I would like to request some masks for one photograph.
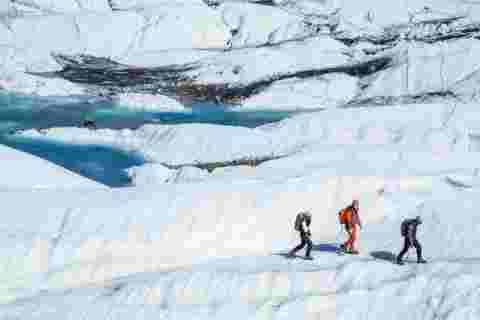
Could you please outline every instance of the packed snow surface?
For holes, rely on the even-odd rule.
[[[5,211],[16,213],[5,217],[3,238],[1,312],[8,317],[47,318],[54,309],[57,317],[102,319],[108,315],[116,319],[162,317],[166,319],[189,319],[196,317],[207,319],[287,319],[294,314],[306,319],[379,319],[434,319],[440,317],[455,319],[475,319],[479,314],[480,238],[477,231],[480,221],[475,209],[478,205],[478,111],[474,104],[410,105],[369,109],[330,110],[301,115],[255,129],[197,124],[174,126],[150,125],[134,130],[89,130],[66,128],[23,132],[31,137],[82,143],[102,143],[150,155],[150,163],[129,170],[134,187],[106,190],[22,191],[7,187],[3,189]],[[359,198],[364,226],[360,232],[360,256],[338,256],[333,249],[345,236],[338,226],[337,212],[354,198]],[[421,215],[424,221],[418,232],[429,264],[416,266],[411,252],[404,267],[390,262],[403,246],[399,228],[401,219]],[[303,209],[313,212],[314,261],[289,260],[277,254],[292,248],[298,240],[292,226],[295,215]],[[256,167],[246,165],[228,166],[229,160],[272,157]],[[193,166],[207,162],[225,163],[209,172]]]
[[[165,112],[169,111],[178,112],[183,112],[189,110],[181,104],[175,100],[166,96],[134,93],[135,94],[122,94],[115,97],[115,102],[117,106],[134,110],[139,110],[157,112]]]
[[[0,319],[163,319],[167,320],[190,319],[327,319],[480,320],[480,164],[479,70],[480,2],[459,0],[380,1],[312,0],[291,1],[195,0],[158,1],[152,0],[0,0],[0,90],[40,96],[63,96],[105,93],[126,107],[150,111],[185,111],[184,106],[170,98],[172,82],[198,93],[207,88],[226,88],[238,94],[238,109],[316,110],[254,129],[206,124],[152,125],[120,130],[58,127],[17,133],[26,137],[69,143],[106,145],[142,155],[149,162],[127,170],[133,186],[112,190],[40,159],[5,147],[0,147],[0,197],[2,201],[2,231],[0,235]],[[363,227],[359,232],[359,256],[338,255],[333,251],[346,238],[338,223],[337,212],[355,198],[359,199]],[[391,263],[403,245],[400,233],[401,220],[419,215],[423,219],[418,236],[429,264],[416,265],[415,252],[408,253],[404,267]],[[312,211],[313,262],[281,256],[300,241],[292,226],[296,213],[305,210]]]

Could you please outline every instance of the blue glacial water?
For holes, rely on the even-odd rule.
[[[0,139],[0,143],[4,144],[13,148],[32,154],[66,168],[81,175],[109,186],[114,187],[119,187],[129,185],[129,178],[125,171],[129,167],[143,164],[144,160],[140,155],[130,154],[111,148],[103,146],[87,145],[71,145],[27,138],[2,136]]]
[[[191,112],[162,112],[138,111],[115,107],[110,101],[104,100],[73,97],[42,98],[0,93],[0,143],[45,159],[84,176],[113,187],[128,186],[128,178],[124,170],[129,167],[141,164],[145,162],[140,156],[126,153],[116,149],[103,146],[79,145],[71,145],[30,138],[14,137],[9,134],[17,130],[35,128],[39,129],[44,128],[66,126],[79,126],[84,118],[94,119],[98,128],[110,128],[115,129],[128,128],[135,129],[146,123],[169,124],[194,123],[207,123],[249,127],[253,127],[281,120],[291,114],[287,112],[263,111],[247,112],[230,111],[228,107],[211,104],[195,104],[190,106]]]

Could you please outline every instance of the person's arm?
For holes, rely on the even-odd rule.
[[[345,230],[350,236],[351,232],[351,229],[352,225],[350,221],[346,221],[348,222],[344,224],[345,228]]]

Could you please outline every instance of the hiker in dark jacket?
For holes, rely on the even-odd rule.
[[[311,234],[309,226],[310,226],[312,217],[310,212],[306,211],[307,212],[301,212],[296,216],[295,223],[295,228],[300,234],[301,243],[293,249],[287,254],[290,256],[294,256],[296,252],[302,249],[306,245],[307,245],[305,259],[312,259],[310,254],[313,244],[310,238]]]
[[[422,248],[416,237],[418,225],[422,224],[422,221],[419,215],[414,219],[407,219],[402,222],[402,235],[404,238],[404,246],[402,250],[397,257],[397,263],[401,265],[403,264],[403,257],[412,246],[416,248],[417,256],[417,263],[427,263],[422,257]]]

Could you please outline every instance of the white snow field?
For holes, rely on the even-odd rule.
[[[253,128],[205,124],[153,125],[121,130],[62,127],[16,132],[20,136],[76,144],[106,145],[143,156],[149,163],[126,169],[133,186],[122,188],[109,188],[33,156],[0,145],[0,192],[2,219],[0,237],[0,320],[208,319],[255,320],[305,319],[310,320],[476,320],[480,319],[480,133],[479,85],[480,2],[463,0],[355,1],[333,0],[203,0],[0,0],[0,91],[52,97],[105,94],[120,106],[146,112],[188,112],[188,108],[175,100],[179,84],[199,95],[207,88],[226,88],[227,95],[239,99],[235,110],[310,110],[279,122]],[[359,256],[338,255],[334,248],[346,238],[338,223],[337,212],[355,198],[359,199],[363,226],[358,235]],[[403,267],[391,262],[403,246],[400,230],[401,220],[419,215],[424,219],[418,234],[428,264],[416,264],[415,251],[411,249]],[[293,227],[295,215],[303,209],[312,211],[313,262],[281,256],[300,241]]]
[[[476,319],[480,314],[480,238],[478,234],[480,219],[475,209],[479,204],[477,119],[480,115],[475,105],[445,104],[330,110],[300,115],[256,129],[196,124],[173,126],[149,125],[136,130],[87,130],[67,128],[55,128],[41,132],[27,131],[22,134],[76,143],[102,143],[150,155],[151,163],[130,170],[135,187],[106,190],[41,190],[36,192],[2,189],[3,208],[15,214],[5,216],[3,223],[1,275],[2,279],[0,313],[4,318],[43,319],[55,317],[73,319],[129,319],[133,318],[196,319],[366,319]],[[337,256],[333,245],[345,239],[337,220],[337,210],[359,197],[364,226],[359,235],[360,256]],[[402,247],[399,226],[402,219],[417,215],[424,217],[418,234],[429,264],[417,265],[411,251],[404,266],[398,266],[389,261]],[[294,246],[298,240],[291,223],[299,210],[311,210],[313,214],[314,261],[290,260],[278,255]],[[214,169],[212,173],[192,167],[168,169],[161,164],[174,165],[229,161],[245,157],[274,155],[276,149],[284,158],[267,161],[256,167],[240,166]]]
[[[117,107],[130,109],[135,110],[151,111],[172,112],[189,112],[187,108],[175,100],[165,96],[160,95],[142,94],[134,93],[132,94],[121,94],[116,96],[114,101]]]

